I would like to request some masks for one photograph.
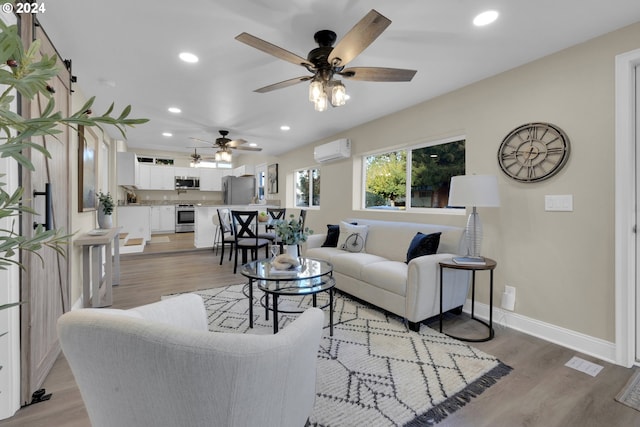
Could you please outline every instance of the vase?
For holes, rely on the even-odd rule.
[[[104,212],[101,206],[99,206],[97,219],[99,228],[104,229],[108,229],[113,227],[112,219],[112,215],[108,215],[104,214]]]
[[[294,258],[298,258],[299,256],[298,245],[286,245],[286,253],[292,257]]]

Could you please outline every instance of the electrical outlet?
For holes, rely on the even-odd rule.
[[[502,296],[501,307],[506,310],[513,311],[515,307],[516,288],[511,286],[506,286]]]

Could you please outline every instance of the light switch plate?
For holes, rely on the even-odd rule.
[[[545,195],[545,211],[573,211],[573,195]]]

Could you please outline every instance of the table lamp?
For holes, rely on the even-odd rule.
[[[467,244],[467,252],[466,256],[481,259],[480,252],[482,237],[482,225],[476,207],[499,207],[500,203],[498,190],[497,177],[493,175],[463,175],[452,177],[450,187],[448,203],[449,206],[457,206],[472,207],[472,212],[469,216],[466,227],[465,233]]]

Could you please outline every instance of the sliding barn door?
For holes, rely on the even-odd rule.
[[[60,352],[56,330],[56,320],[69,307],[69,260],[47,247],[38,252],[42,259],[27,252],[20,254],[25,268],[21,277],[21,300],[26,302],[21,308],[21,364],[22,380],[21,393],[23,402],[30,401],[32,393],[40,387]],[[34,192],[44,192],[46,183],[51,183],[52,199],[52,227],[70,231],[70,187],[69,182],[70,170],[70,129],[61,127],[62,133],[54,137],[35,137],[32,142],[45,146],[52,156],[49,160],[36,150],[26,153],[36,168],[34,173],[22,168],[25,205],[32,207],[42,215],[25,215],[21,225],[23,235],[33,235],[33,223],[45,223],[45,196],[34,196]],[[49,82],[56,102],[56,109],[66,116],[70,114],[70,75],[58,57],[60,72],[58,77]],[[21,20],[21,34],[26,45],[35,38],[41,41],[41,54],[53,55],[56,51],[40,27],[34,24],[30,16],[24,15]],[[22,101],[22,112],[24,116],[38,117],[47,104],[47,100],[43,95],[31,102]]]

